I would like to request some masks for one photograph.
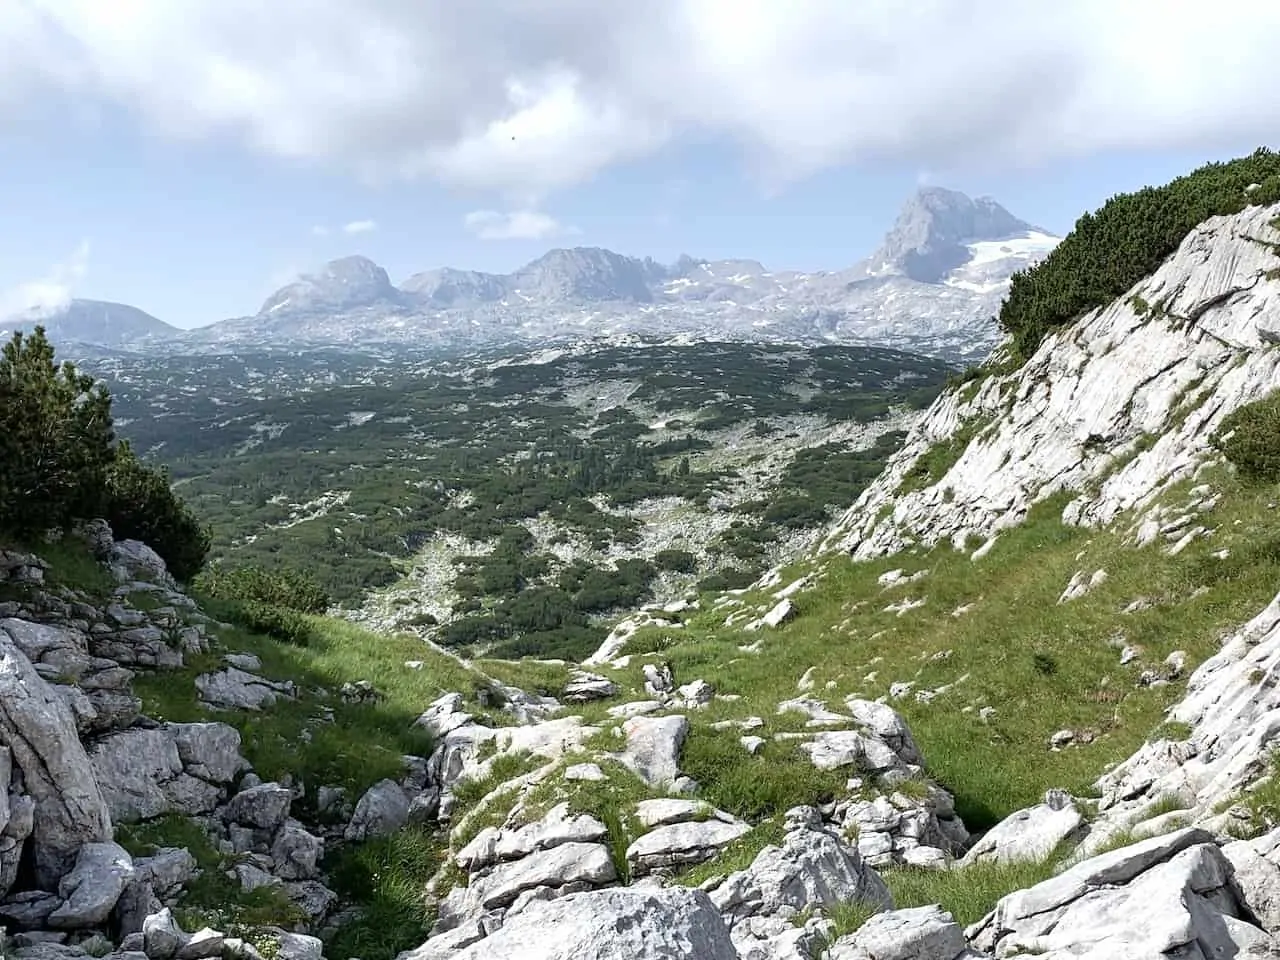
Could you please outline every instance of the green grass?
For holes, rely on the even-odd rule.
[[[50,566],[45,572],[45,585],[51,587],[61,587],[83,592],[92,598],[105,599],[111,596],[116,585],[113,577],[106,567],[95,560],[83,542],[72,536],[68,535],[52,542],[14,543],[11,547],[21,552],[33,553],[46,561]]]
[[[1280,751],[1273,751],[1270,764],[1269,778],[1259,784],[1252,790],[1245,794],[1244,803],[1250,815],[1250,828],[1253,835],[1260,835],[1280,825]]]
[[[681,754],[681,769],[700,784],[699,796],[722,810],[751,821],[776,816],[797,805],[826,802],[844,794],[847,772],[817,770],[796,744],[768,742],[756,755],[748,754],[739,742],[740,733],[734,730],[716,731],[699,724],[692,727]]]
[[[899,868],[880,871],[890,890],[895,907],[900,909],[938,904],[951,913],[960,926],[967,926],[983,918],[1002,897],[1018,890],[1027,888],[1050,878],[1061,857],[1056,853],[1041,862],[978,863],[951,870],[928,870],[916,868]]]
[[[1113,851],[1153,837],[1166,834],[1190,825],[1190,816],[1171,817],[1162,824],[1153,823],[1157,818],[1189,809],[1188,802],[1174,794],[1165,794],[1134,816],[1128,824],[1109,836],[1089,853],[1090,857]]]
[[[746,869],[751,865],[762,850],[771,845],[780,845],[784,837],[784,825],[781,817],[775,817],[758,824],[748,833],[728,844],[714,860],[692,866],[677,875],[676,883],[696,888],[716,876],[725,876]]]
[[[489,793],[499,786],[515,778],[530,772],[547,763],[544,758],[536,757],[526,752],[503,753],[494,758],[485,777],[477,779],[466,779],[456,782],[451,789],[454,799],[459,809],[465,810],[474,806]]]
[[[1170,813],[1186,810],[1190,807],[1185,800],[1175,794],[1166,794],[1161,796],[1148,808],[1144,812],[1144,818],[1149,820]]]
[[[455,827],[450,831],[451,845],[454,850],[461,849],[486,828],[491,827],[498,828],[503,826],[507,820],[510,812],[520,796],[519,790],[513,787],[495,793],[487,806],[477,812],[474,808],[454,818]]]
[[[1160,740],[1179,742],[1189,739],[1193,731],[1192,727],[1187,723],[1179,721],[1166,721],[1154,730],[1149,739],[1153,742]]]
[[[683,765],[703,786],[706,800],[745,815],[765,816],[783,802],[818,801],[844,780],[815,778],[811,769],[773,753],[749,759],[732,734],[708,731],[708,722],[758,713],[767,721],[759,736],[804,727],[802,715],[771,716],[770,705],[796,696],[796,680],[815,666],[815,694],[836,710],[848,694],[870,699],[885,696],[892,681],[913,681],[917,690],[955,684],[927,705],[909,696],[891,702],[905,717],[927,761],[929,774],[957,796],[957,809],[971,829],[981,829],[1038,800],[1052,786],[1087,796],[1101,771],[1129,755],[1160,727],[1168,707],[1181,697],[1184,680],[1155,690],[1135,684],[1143,665],[1157,665],[1175,649],[1188,653],[1188,672],[1217,649],[1221,635],[1249,619],[1271,599],[1280,576],[1280,537],[1270,520],[1270,492],[1251,489],[1217,469],[1206,478],[1222,496],[1217,507],[1199,521],[1217,532],[1172,558],[1153,547],[1137,552],[1116,533],[1069,527],[1059,520],[1067,495],[1039,504],[1022,525],[1004,532],[987,556],[976,562],[946,544],[864,564],[830,557],[818,589],[799,595],[800,617],[780,629],[752,635],[722,625],[726,613],[707,604],[679,631],[643,630],[624,652],[659,649],[680,684],[704,677],[721,693],[741,695],[738,703],[717,702],[695,715]],[[1058,605],[1058,597],[1075,572],[1107,569],[1109,579],[1080,600]],[[929,571],[919,582],[883,591],[875,578],[891,568]],[[1064,727],[1093,736],[1090,742],[1050,752],[1049,737]],[[640,696],[642,656],[614,676],[631,696]],[[1145,650],[1142,663],[1120,666],[1116,634]],[[883,608],[906,597],[926,601],[902,617]],[[799,563],[783,573],[783,584],[813,568]],[[1123,609],[1139,597],[1151,600],[1150,607],[1125,615]],[[758,654],[744,654],[738,645],[757,639],[764,645]],[[1173,504],[1185,497],[1186,483],[1167,495]],[[768,595],[747,595],[747,602],[771,604]],[[978,714],[986,705],[997,712],[985,723]],[[1231,552],[1224,561],[1210,555],[1225,547]],[[952,616],[964,604],[970,613]]]
[[[873,916],[882,910],[878,904],[857,901],[835,903],[824,911],[834,923],[833,940],[855,933]]]
[[[233,724],[242,732],[245,752],[260,776],[273,780],[288,773],[310,785],[328,784],[346,787],[353,797],[380,779],[402,775],[402,755],[428,755],[433,747],[427,734],[412,724],[429,703],[447,691],[472,691],[479,675],[448,657],[436,654],[419,640],[404,636],[378,636],[343,621],[311,616],[314,640],[304,648],[238,629],[221,631],[212,654],[192,658],[184,671],[138,675],[134,685],[147,713],[155,718],[183,722],[217,718]],[[230,652],[254,653],[262,660],[264,677],[294,681],[303,692],[296,701],[281,700],[269,710],[258,712],[220,711],[216,715],[197,703],[194,676],[219,666],[220,655]],[[347,704],[337,695],[342,683],[367,679],[384,698],[374,704]],[[320,721],[325,708],[333,710],[333,723]],[[419,671],[403,665],[412,660],[424,661]],[[210,601],[205,608],[217,616],[219,605]]]
[[[426,938],[435,917],[424,896],[425,883],[444,862],[445,845],[438,833],[411,826],[389,837],[376,839],[356,847],[346,847],[327,859],[324,865],[333,889],[343,897],[360,904],[361,916],[342,926],[326,946],[326,955],[333,957],[359,957],[363,960],[391,960],[401,951],[419,946]]]
[[[477,659],[472,661],[475,667],[496,680],[519,687],[529,693],[538,695],[559,697],[568,681],[573,664],[552,662],[527,658],[519,660]]]
[[[128,605],[137,610],[147,612],[155,610],[166,604],[156,593],[149,591],[132,591],[124,599]]]
[[[640,832],[632,812],[615,803],[597,807],[596,812],[607,829],[606,840],[619,883],[630,884],[633,874],[625,852]]]

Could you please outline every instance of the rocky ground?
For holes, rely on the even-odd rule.
[[[598,956],[848,960],[852,958],[1280,956],[1280,828],[1247,841],[1229,839],[1242,815],[1229,802],[1255,779],[1280,714],[1274,680],[1280,667],[1280,597],[1191,676],[1186,697],[1173,713],[1194,731],[1186,742],[1155,741],[1098,782],[1100,797],[1089,801],[1056,791],[976,838],[965,829],[948,792],[929,779],[925,759],[901,715],[885,703],[847,698],[838,711],[811,694],[778,706],[807,718],[797,738],[812,767],[847,779],[844,800],[789,809],[766,844],[748,842],[762,828],[697,798],[699,786],[681,768],[691,722],[721,695],[703,680],[676,685],[668,669],[647,664],[643,699],[629,699],[608,676],[577,668],[554,699],[495,684],[512,725],[497,726],[469,711],[462,692],[440,696],[413,722],[432,738],[430,755],[405,758],[403,776],[380,780],[348,806],[338,787],[259,778],[242,752],[241,732],[227,723],[160,723],[143,715],[130,681],[207,653],[219,629],[171,581],[158,558],[139,542],[114,543],[101,523],[83,533],[117,583],[110,602],[93,604],[64,589],[45,588],[47,564],[32,554],[0,556],[7,599],[0,610],[0,730],[7,787],[0,867],[8,951],[21,958],[319,958],[327,936],[348,911],[322,873],[326,846],[358,844],[420,822],[449,831],[449,858],[426,889],[436,904],[432,935],[404,960],[455,957],[562,958],[587,941]],[[176,915],[204,869],[190,850],[173,845],[131,855],[121,841],[133,825],[176,816],[191,821],[230,860],[224,879],[242,891],[269,890],[281,922],[232,929],[183,929]],[[1077,850],[1056,875],[1007,896],[967,930],[937,905],[895,910],[883,868],[963,872],[982,865],[1036,861],[1067,843]],[[262,710],[299,695],[296,685],[264,677],[258,657],[232,653],[194,679],[195,694],[211,710]],[[760,723],[728,722],[745,754],[761,749]],[[767,632],[786,626],[790,597],[783,596],[754,629]],[[374,685],[352,682],[335,692],[345,702],[377,703]],[[603,724],[582,715],[596,702],[608,705]]]
[[[34,555],[0,551],[0,586],[17,599],[0,602],[0,766],[6,788],[1,807],[0,886],[8,950],[21,957],[121,956],[194,960],[213,956],[319,958],[321,941],[289,929],[267,925],[244,938],[213,930],[182,931],[170,908],[199,874],[196,859],[188,849],[169,846],[135,858],[120,843],[126,825],[173,815],[191,818],[215,845],[237,856],[236,881],[247,889],[270,884],[314,922],[321,922],[336,898],[318,879],[325,839],[289,815],[297,793],[291,784],[261,782],[242,755],[240,732],[225,723],[161,723],[144,716],[130,685],[139,673],[180,668],[185,658],[204,652],[216,627],[169,579],[163,563],[144,543],[115,541],[101,522],[85,531],[86,540],[118,583],[109,602],[95,602],[80,592],[43,589],[48,564]],[[289,691],[256,679],[239,660],[207,675],[199,693],[213,706],[230,700],[263,702]]]

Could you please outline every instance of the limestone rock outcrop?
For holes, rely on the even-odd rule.
[[[112,840],[111,816],[65,700],[44,680],[7,630],[0,624],[0,741],[5,747],[0,772],[10,773],[0,788],[18,797],[17,806],[24,810],[31,803],[29,839],[37,880],[46,889],[53,889],[72,866],[82,845]],[[13,775],[19,776],[20,790],[14,790]],[[10,819],[15,802],[9,800]]]
[[[483,929],[468,931],[468,938],[453,938],[448,942],[428,940],[421,948],[401,954],[398,960],[606,960],[740,960],[724,926],[705,893],[695,890],[644,886],[581,892],[548,902],[533,902],[525,911],[491,932]]]
[[[1270,933],[1258,926],[1234,876],[1232,864],[1209,832],[1192,828],[1133,844],[1082,862],[1051,879],[1004,897],[990,914],[967,932],[973,947],[1004,957],[1035,956],[1052,960],[1085,957],[1126,957],[1135,960],[1162,960],[1171,956],[1194,957],[1277,956],[1280,945]]]
[[[970,549],[1023,519],[1032,505],[1064,489],[1080,493],[1063,514],[1066,522],[1101,525],[1127,510],[1143,511],[1164,489],[1193,475],[1203,460],[1213,428],[1232,410],[1269,392],[1280,377],[1280,354],[1264,348],[1277,340],[1280,319],[1280,284],[1267,278],[1280,264],[1274,248],[1280,237],[1274,224],[1280,205],[1248,207],[1237,215],[1212,218],[1194,229],[1159,270],[1109,305],[1048,336],[1018,372],[984,379],[979,385],[948,390],[932,406],[885,469],[825,535],[818,550],[840,549],[862,559],[887,555],[912,545],[948,541]],[[964,426],[972,438],[952,466],[920,490],[899,489],[908,471],[934,443],[948,441]],[[1142,303],[1163,303],[1163,312],[1142,309]],[[1148,449],[1141,441],[1148,436],[1158,437]]]
[[[794,920],[802,911],[855,902],[887,908],[893,903],[883,880],[863,861],[856,848],[846,843],[835,831],[823,823],[821,813],[813,807],[800,807],[787,812],[785,837],[781,846],[766,846],[747,869],[724,877],[710,892],[711,899],[724,918],[741,956],[766,958],[778,952],[777,940],[790,941],[796,936]]]
[[[1139,824],[1171,800],[1176,800],[1182,817],[1193,823],[1208,822],[1270,768],[1272,745],[1280,734],[1280,599],[1278,595],[1264,610],[1225,639],[1220,649],[1191,674],[1184,697],[1169,711],[1169,719],[1187,725],[1191,735],[1184,741],[1161,739],[1150,742],[1097,781],[1100,813],[1085,844],[1103,844],[1109,836]]]

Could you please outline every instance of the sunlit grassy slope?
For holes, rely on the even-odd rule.
[[[1085,795],[1098,774],[1133,751],[1161,724],[1165,709],[1180,697],[1187,673],[1215,650],[1222,636],[1261,609],[1280,587],[1280,540],[1270,519],[1275,494],[1243,487],[1223,470],[1208,476],[1222,496],[1216,508],[1199,520],[1215,532],[1171,558],[1158,545],[1139,550],[1123,543],[1124,522],[1107,532],[1071,527],[1061,523],[1062,498],[1040,504],[1024,524],[1003,534],[989,554],[976,561],[946,545],[860,565],[838,556],[821,561],[819,585],[794,597],[800,616],[777,630],[752,634],[724,625],[725,611],[702,608],[678,630],[651,630],[637,635],[626,652],[638,655],[615,677],[639,697],[645,660],[660,658],[670,664],[678,684],[702,677],[736,700],[719,700],[697,715],[687,751],[696,757],[724,752],[721,783],[703,781],[708,800],[742,808],[730,785],[768,780],[780,769],[775,757],[749,758],[735,741],[709,729],[712,721],[756,715],[766,720],[761,735],[804,729],[804,714],[775,714],[775,704],[801,695],[796,683],[813,666],[811,695],[837,710],[845,697],[882,698],[894,682],[912,682],[911,693],[890,701],[907,719],[933,776],[956,794],[959,810],[971,829],[984,828],[1057,786]],[[1176,649],[1188,654],[1182,679],[1165,686],[1145,687],[1137,683],[1143,669],[1156,668]],[[1080,600],[1057,602],[1074,573],[1107,571],[1107,580]],[[890,569],[928,573],[913,583],[885,588],[876,579]],[[1063,728],[1076,732],[1076,745],[1050,751],[1049,738]],[[1122,667],[1119,652],[1125,644],[1140,647],[1142,656]],[[784,584],[813,570],[800,564],[783,576]],[[1184,501],[1185,486],[1167,495],[1170,503]],[[758,653],[740,648],[763,636]],[[927,703],[915,693],[942,689]],[[742,599],[771,604],[768,594]],[[903,612],[904,599],[923,603]]]

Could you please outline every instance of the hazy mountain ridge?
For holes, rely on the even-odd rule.
[[[246,346],[384,343],[454,349],[497,344],[535,344],[593,337],[694,335],[711,339],[807,343],[831,342],[879,344],[964,362],[984,356],[1000,338],[993,320],[1012,274],[1046,256],[1059,239],[1014,216],[990,198],[971,199],[962,193],[929,186],[909,199],[874,255],[840,271],[774,271],[751,259],[706,260],[685,255],[668,265],[595,247],[554,249],[507,275],[445,267],[415,273],[396,286],[383,267],[360,255],[339,258],[275,291],[254,315],[223,321],[197,330],[162,334],[182,340],[184,348],[208,352]],[[67,327],[63,338],[102,343]],[[126,347],[139,338],[131,336],[117,342]]]
[[[37,308],[10,318],[0,318],[0,336],[18,330],[28,331],[41,324],[51,338],[60,343],[72,341],[95,346],[132,347],[144,346],[149,342],[165,341],[182,335],[183,331],[133,306],[113,302],[82,299],[73,299],[60,309]]]

